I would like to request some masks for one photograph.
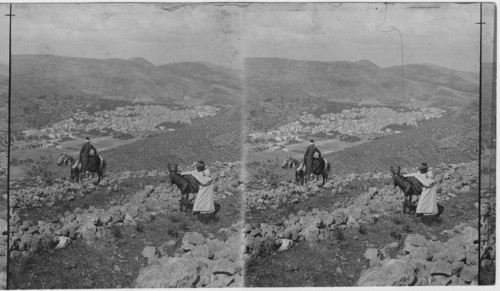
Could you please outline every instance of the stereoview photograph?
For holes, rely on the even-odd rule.
[[[109,3],[23,4],[1,5],[6,27],[10,28],[11,41],[0,48],[0,97],[10,101],[10,117],[1,119],[3,133],[9,124],[9,150],[2,144],[2,179],[9,177],[9,238],[2,241],[8,264],[8,289],[132,288],[303,287],[495,285],[496,64],[495,39],[496,6],[490,3]],[[6,236],[7,196],[0,192],[0,227]],[[2,42],[9,37],[9,29],[1,32]],[[8,101],[0,109],[7,113]]]

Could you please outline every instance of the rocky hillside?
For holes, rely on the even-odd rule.
[[[44,253],[58,252],[52,256],[63,256],[63,250],[74,248],[81,249],[80,240],[92,245],[107,245],[112,238],[122,240],[124,251],[129,252],[140,249],[140,253],[133,254],[145,259],[132,260],[133,268],[119,260],[113,261],[115,265],[108,270],[85,270],[85,272],[100,272],[97,277],[109,276],[101,272],[112,272],[111,276],[118,282],[126,278],[131,287],[236,287],[242,285],[242,261],[239,249],[242,244],[237,223],[241,216],[239,208],[235,209],[224,201],[232,199],[240,191],[239,182],[240,165],[236,163],[213,163],[211,169],[214,173],[216,182],[215,200],[223,205],[220,214],[226,216],[231,212],[231,217],[223,217],[206,227],[198,224],[194,225],[199,230],[187,231],[188,225],[194,224],[187,215],[177,214],[180,191],[169,182],[167,173],[163,171],[125,171],[109,174],[97,187],[89,179],[80,185],[59,178],[49,185],[38,179],[24,180],[16,180],[11,183],[10,256],[13,263],[12,272],[14,286],[32,273],[19,274],[28,264],[32,269],[39,265],[32,263]],[[160,233],[154,228],[157,244],[151,244],[151,238],[144,239],[144,244],[141,249],[139,237],[149,232],[145,230],[150,223],[158,223],[169,226],[169,231]],[[130,180],[152,182],[131,194],[128,184]],[[110,286],[97,284],[97,279],[91,283],[82,281],[82,275],[76,274],[78,282],[71,286]],[[68,269],[79,269],[84,262],[68,262],[73,265]],[[38,276],[37,280],[50,284],[51,279]],[[93,196],[91,205],[84,202],[88,196]],[[165,270],[169,270],[169,276],[164,275]],[[116,255],[116,251],[112,251],[111,256]],[[128,274],[135,274],[135,279]],[[108,284],[103,277],[103,284]],[[126,195],[118,195],[122,191]],[[124,272],[131,268],[132,272]],[[67,209],[64,213],[60,209]],[[176,230],[177,223],[180,228]]]
[[[119,282],[121,287],[242,287],[244,275],[254,279],[252,269],[245,271],[244,262],[257,261],[270,256],[277,260],[294,259],[287,252],[303,252],[305,248],[315,248],[325,244],[344,248],[342,256],[329,261],[343,263],[335,268],[321,271],[336,274],[347,273],[349,282],[362,286],[413,285],[473,285],[478,283],[477,273],[479,242],[477,226],[477,182],[477,162],[437,165],[432,169],[440,183],[438,187],[438,201],[445,209],[442,220],[434,223],[416,222],[406,214],[400,214],[404,195],[390,183],[390,173],[377,171],[332,176],[323,189],[314,182],[301,186],[284,180],[273,186],[264,180],[251,183],[243,183],[241,163],[214,163],[210,166],[216,178],[215,196],[224,211],[218,214],[221,220],[204,225],[195,224],[185,214],[173,215],[178,208],[179,190],[168,182],[166,171],[158,170],[123,171],[108,174],[99,186],[87,181],[80,185],[58,178],[49,185],[38,179],[12,181],[11,198],[10,257],[13,263],[11,270],[15,287],[66,286],[113,287]],[[89,269],[83,268],[88,258],[76,263],[67,261],[85,250],[86,244],[99,245],[99,253],[110,248],[111,265]],[[71,276],[71,285],[54,285],[53,280],[37,274],[41,264],[46,268],[60,270],[61,263]],[[490,237],[481,244],[484,265],[495,261],[494,238]],[[316,209],[300,206],[318,198],[325,199]],[[359,263],[355,253],[350,261],[345,256],[351,253],[351,244],[361,249]],[[379,228],[392,232],[382,239],[376,234],[365,234]],[[34,276],[29,286],[19,280],[21,270],[24,276]],[[301,268],[285,265],[298,275],[308,271],[305,266]],[[82,277],[83,272],[93,278],[90,282]],[[244,204],[236,207],[228,201],[237,201]],[[416,168],[403,168],[403,172],[414,172]],[[128,260],[121,254],[116,251],[121,250],[128,254]],[[242,219],[242,211],[246,212],[246,223]],[[273,266],[259,266],[260,271]],[[54,260],[43,256],[47,252]],[[365,244],[365,235],[371,237]],[[393,229],[389,223],[397,223]],[[299,207],[289,212],[290,207]]]
[[[445,211],[443,215],[451,228],[443,229],[437,224],[422,225],[404,224],[403,230],[410,233],[405,237],[398,231],[398,224],[391,232],[392,242],[380,244],[378,235],[373,234],[364,246],[363,256],[367,263],[365,270],[353,278],[358,286],[473,285],[478,283],[477,269],[479,241],[477,225],[478,202],[474,207],[460,210],[460,218],[453,220],[453,204],[459,200],[477,201],[475,193],[478,181],[477,172],[477,162],[455,165],[440,164],[434,170],[437,180],[441,181],[438,188],[438,203],[444,206]],[[365,174],[352,174],[336,176],[322,189],[313,183],[303,187],[285,182],[274,188],[264,184],[255,190],[247,190],[247,209],[251,210],[252,216],[260,211],[279,211],[286,205],[300,204],[329,192],[332,202],[310,210],[301,210],[280,219],[264,223],[249,223],[245,226],[244,231],[247,242],[245,253],[246,260],[259,260],[263,253],[282,253],[304,244],[314,248],[323,245],[344,245],[343,254],[349,253],[351,249],[344,244],[346,233],[353,234],[352,244],[359,245],[364,235],[378,225],[387,225],[390,220],[402,223],[396,214],[401,212],[403,196],[398,189],[391,185],[372,187],[361,194],[345,199],[334,198],[352,190],[353,185],[368,181],[390,181],[390,174],[382,172],[370,172]],[[356,264],[356,255],[345,260],[340,257],[339,264],[343,266],[329,272],[341,275],[349,265]],[[285,256],[275,255],[274,259],[287,266],[292,263]],[[288,267],[300,269],[302,274],[308,271],[303,267]],[[418,227],[422,232],[412,233],[413,227]],[[404,172],[411,172],[417,169],[406,168]],[[245,273],[250,277],[254,276],[253,271]],[[270,284],[256,286],[278,286]]]

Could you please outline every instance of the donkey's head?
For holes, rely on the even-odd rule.
[[[288,155],[285,159],[282,165],[282,168],[285,169],[288,167],[291,168],[292,166],[292,159],[290,155]]]
[[[66,165],[69,159],[69,155],[65,152],[64,152],[62,153],[61,153],[57,162],[57,165],[60,166]]]
[[[403,177],[400,172],[401,172],[401,170],[400,166],[397,167],[397,171],[396,172],[392,166],[390,168],[392,174],[392,178],[394,186],[403,186]]]
[[[175,164],[173,170],[172,168],[169,163],[168,165],[167,163],[167,168],[169,172],[169,175],[170,181],[172,184],[176,184],[176,181],[178,181],[180,176],[178,172],[178,168],[177,164]]]

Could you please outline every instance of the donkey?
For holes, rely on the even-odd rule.
[[[413,195],[420,195],[422,191],[422,186],[420,182],[414,177],[405,177],[400,173],[401,169],[399,165],[396,172],[391,165],[390,169],[392,174],[393,184],[401,189],[404,194],[405,201],[403,203],[403,213],[407,213],[406,212],[407,207],[411,213]]]
[[[188,207],[189,195],[190,193],[194,194],[198,193],[199,188],[200,184],[194,177],[190,175],[186,175],[182,176],[178,171],[178,167],[175,163],[173,170],[170,165],[171,164],[167,164],[167,168],[169,171],[169,175],[170,181],[172,185],[176,185],[179,189],[181,193],[181,199],[179,202],[179,207],[181,212],[188,212],[189,208]]]
[[[290,156],[287,156],[282,165],[283,170],[288,166],[290,168],[295,167],[296,171],[295,175],[297,184],[300,180],[300,185],[304,184],[305,171],[306,169],[305,163],[302,163],[295,159]],[[330,163],[326,159],[322,158],[317,158],[313,163],[313,169],[312,173],[317,176],[321,175],[323,179],[321,187],[326,183],[330,170]]]
[[[70,179],[77,183],[79,183],[80,179],[81,163],[79,160],[74,158],[70,156],[65,152],[61,153],[57,162],[58,167],[59,166],[70,166]]]
[[[78,184],[82,179],[82,166],[80,160],[70,156],[65,152],[61,154],[57,163],[58,166],[65,166],[70,165],[71,167],[70,174],[70,178]],[[104,172],[106,168],[106,163],[104,159],[100,156],[96,156],[89,158],[89,172],[98,174],[98,181],[94,184],[99,184],[102,179],[104,175]]]
[[[304,185],[305,164],[293,158],[289,155],[288,155],[284,161],[282,165],[283,170],[284,169],[288,168],[290,169],[295,168],[295,179],[296,183],[300,183],[300,185]]]

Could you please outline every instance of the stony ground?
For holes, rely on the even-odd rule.
[[[192,215],[178,212],[179,190],[169,182],[167,172],[157,171],[120,172],[109,174],[97,187],[89,179],[80,185],[59,178],[48,185],[37,179],[14,181],[11,186],[11,210],[9,287],[27,289],[50,288],[185,287],[197,286],[220,287],[241,285],[242,260],[235,254],[240,254],[241,239],[236,226],[241,219],[241,192],[238,184],[240,169],[239,164],[215,163],[212,168],[216,176],[216,200],[222,207],[216,218],[208,221],[201,221]],[[166,270],[177,270],[168,278],[162,275]],[[186,265],[186,261],[195,262]]]
[[[478,191],[477,162],[457,164],[440,164],[433,169],[438,181],[438,202],[445,210],[440,217],[418,218],[402,211],[403,194],[392,185],[390,173],[372,172],[333,176],[324,187],[319,187],[316,180],[302,187],[290,181],[271,182],[263,181],[246,183],[243,178],[241,163],[215,163],[211,169],[216,177],[216,200],[222,207],[216,218],[207,222],[192,215],[178,212],[179,190],[168,181],[167,171],[128,171],[108,174],[98,186],[90,179],[78,185],[60,178],[49,183],[36,179],[12,181],[10,200],[11,210],[9,287],[25,289],[55,288],[212,287],[275,287],[409,285],[478,285],[477,264],[488,267],[495,261],[495,235],[478,239]],[[492,197],[490,192],[482,191],[483,197]],[[405,168],[401,172],[412,172],[417,169]],[[481,262],[477,260],[480,246],[482,255]]]
[[[443,216],[421,219],[401,212],[402,195],[390,182],[390,174],[375,172],[337,176],[322,189],[313,183],[302,187],[284,181],[276,187],[260,185],[247,193],[247,224],[244,230],[247,240],[246,255],[246,285],[258,287],[285,286],[328,286],[421,285],[473,285],[478,283],[477,273],[478,235],[478,216],[477,162],[453,165],[440,165],[434,170],[441,182],[438,188],[439,203],[445,208]],[[455,253],[446,252],[449,247],[460,250]],[[407,173],[417,169],[402,169]]]

